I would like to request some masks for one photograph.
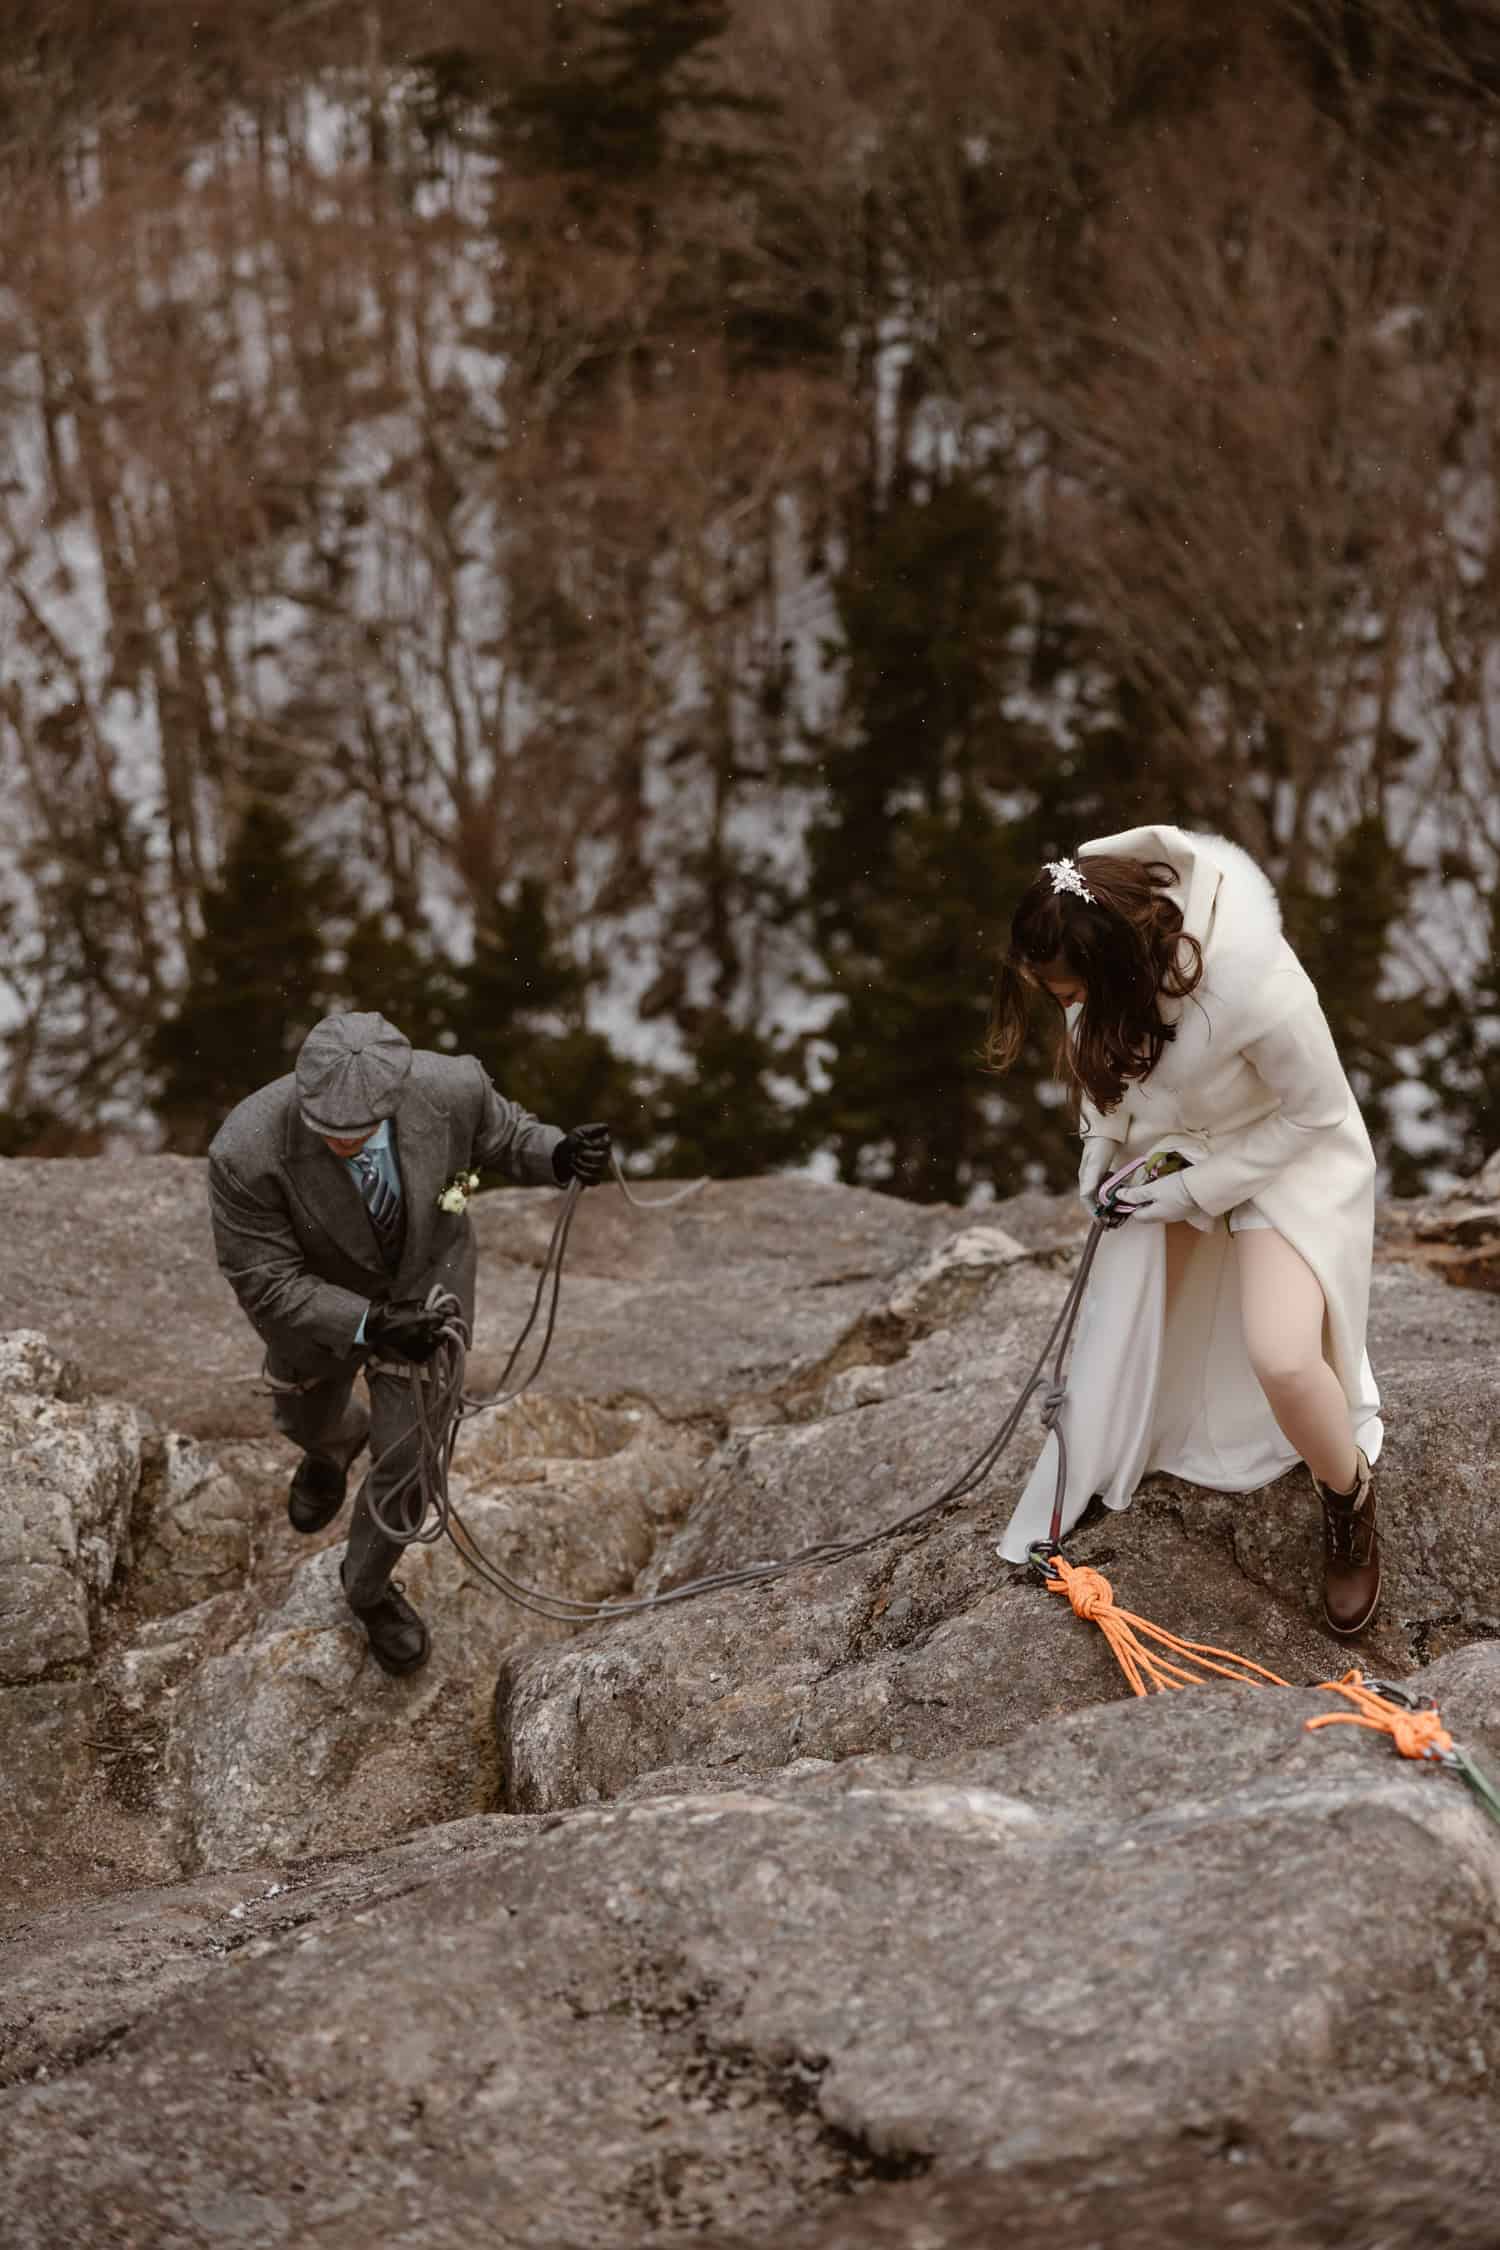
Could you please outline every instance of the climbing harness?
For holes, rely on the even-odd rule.
[[[980,1488],[1003,1455],[1034,1393],[1046,1383],[1041,1421],[1057,1435],[1059,1456],[1054,1522],[1060,1522],[1067,1472],[1066,1444],[1058,1419],[1065,1395],[1064,1364],[1103,1228],[1096,1223],[1068,1292],[1028,1381],[999,1429],[966,1466],[930,1500],[864,1534],[810,1543],[786,1555],[712,1572],[660,1591],[618,1599],[584,1600],[524,1583],[486,1554],[449,1496],[448,1474],[461,1422],[472,1416],[513,1402],[534,1382],[546,1358],[555,1325],[563,1260],[580,1190],[574,1181],[552,1233],[530,1312],[494,1392],[480,1398],[464,1393],[463,1382],[470,1335],[456,1298],[435,1289],[428,1302],[447,1316],[438,1349],[426,1363],[383,1360],[369,1362],[372,1372],[402,1377],[411,1383],[414,1412],[410,1459],[377,1498],[372,1488],[373,1462],[362,1487],[369,1512],[383,1535],[402,1547],[447,1538],[476,1577],[519,1606],[555,1621],[579,1624],[651,1611],[743,1586],[766,1584],[802,1568],[831,1566],[926,1524]],[[640,1199],[631,1192],[615,1159],[615,1179],[633,1206],[648,1210],[667,1208],[696,1192],[702,1181],[665,1198]],[[541,1344],[525,1377],[512,1382],[517,1362],[547,1299]]]

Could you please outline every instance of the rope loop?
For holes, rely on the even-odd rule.
[[[612,1599],[585,1599],[522,1583],[480,1547],[448,1494],[449,1470],[461,1421],[475,1414],[511,1404],[536,1380],[551,1344],[565,1250],[580,1192],[578,1181],[571,1183],[544,1259],[530,1314],[515,1342],[495,1391],[479,1398],[464,1391],[464,1376],[470,1336],[457,1299],[435,1288],[428,1304],[446,1315],[438,1350],[423,1364],[403,1370],[411,1384],[414,1427],[395,1445],[377,1502],[372,1489],[373,1463],[361,1492],[379,1531],[398,1544],[430,1543],[446,1535],[467,1567],[488,1587],[523,1608],[562,1624],[581,1626],[653,1610],[737,1588],[761,1585],[803,1568],[823,1567],[861,1555],[905,1534],[917,1532],[985,1484],[1019,1427],[1049,1359],[1056,1354],[1046,1409],[1054,1422],[1064,1397],[1063,1367],[1102,1228],[1097,1221],[1036,1367],[1002,1424],[973,1458],[933,1496],[896,1518],[846,1538],[824,1540],[777,1558],[728,1567],[651,1592]],[[629,1189],[616,1156],[615,1179],[631,1206],[647,1211],[668,1209],[707,1183],[700,1181],[666,1195],[644,1200]],[[511,1382],[525,1342],[540,1319],[544,1329],[529,1371]],[[1056,1510],[1061,1511],[1066,1461],[1062,1428],[1058,1428],[1059,1472]]]

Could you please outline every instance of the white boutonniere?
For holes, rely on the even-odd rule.
[[[438,1207],[446,1213],[457,1216],[464,1213],[470,1195],[479,1188],[480,1180],[479,1173],[470,1171],[460,1171],[443,1190],[437,1199]]]

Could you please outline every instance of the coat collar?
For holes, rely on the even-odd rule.
[[[1169,863],[1176,878],[1171,893],[1183,912],[1184,927],[1204,948],[1205,978],[1199,994],[1232,1009],[1249,1004],[1281,956],[1283,934],[1279,904],[1269,878],[1245,850],[1224,836],[1162,824],[1141,827],[1080,845],[1079,858],[1094,852]],[[1177,1003],[1164,1003],[1164,1013],[1176,1013]]]

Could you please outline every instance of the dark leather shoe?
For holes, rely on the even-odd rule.
[[[1363,1451],[1358,1452],[1358,1480],[1352,1494],[1338,1495],[1314,1479],[1323,1513],[1325,1578],[1324,1609],[1326,1621],[1333,1632],[1345,1636],[1357,1634],[1371,1621],[1378,1605],[1381,1587],[1381,1560],[1372,1469]]]
[[[326,1458],[305,1454],[294,1475],[288,1493],[288,1516],[293,1528],[304,1535],[318,1532],[334,1519],[343,1503],[347,1485],[348,1469]]]
[[[365,1628],[373,1658],[386,1673],[399,1676],[420,1669],[430,1654],[430,1635],[420,1615],[406,1599],[394,1581],[375,1603],[360,1608],[350,1603],[351,1610]]]

